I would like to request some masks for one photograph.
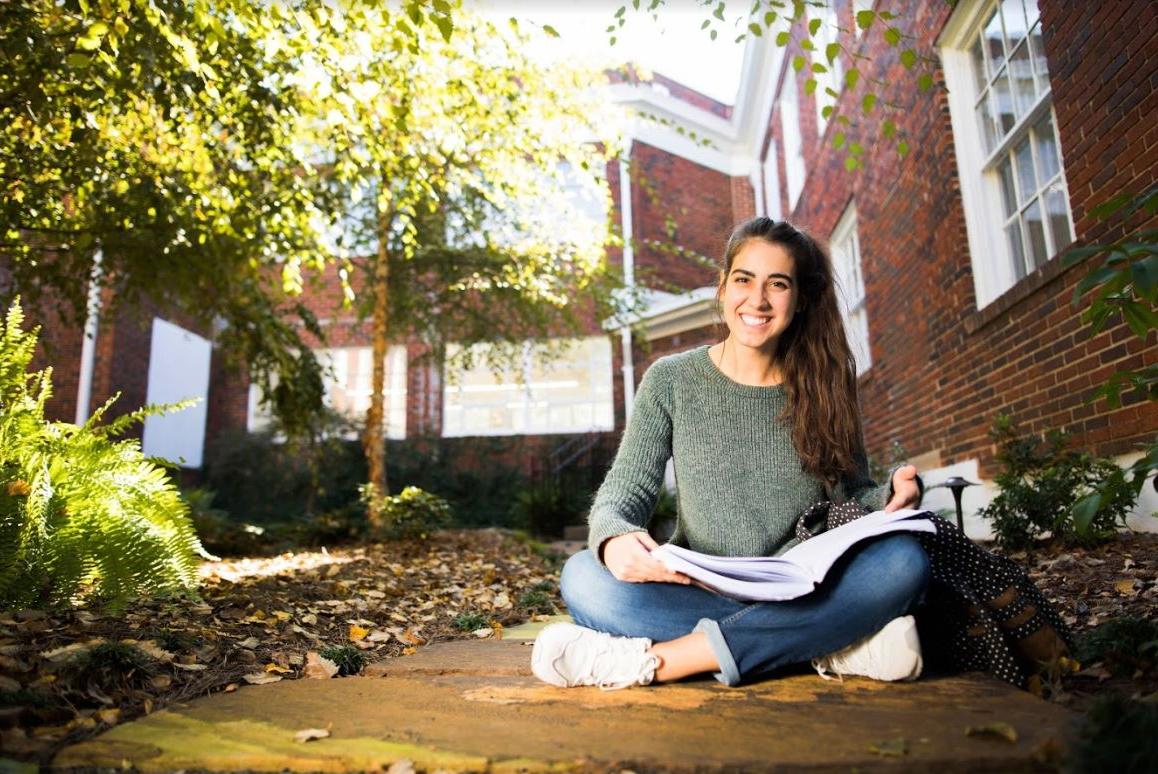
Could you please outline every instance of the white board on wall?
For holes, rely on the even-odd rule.
[[[154,318],[152,332],[148,377],[147,400],[149,404],[173,403],[190,398],[199,399],[195,406],[161,416],[150,416],[145,421],[142,444],[144,454],[165,458],[186,468],[198,468],[202,466],[207,409],[207,401],[210,371],[211,345],[208,340],[159,318]]]

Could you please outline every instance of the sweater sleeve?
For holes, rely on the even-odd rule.
[[[879,485],[872,479],[868,471],[867,458],[862,450],[856,454],[857,471],[855,475],[847,478],[842,482],[843,492],[851,499],[855,500],[871,512],[883,510],[894,494],[892,483],[893,475],[904,463],[896,465],[889,471],[887,483]],[[924,483],[918,474],[916,481],[918,488],[918,505],[923,498],[924,490]]]
[[[635,397],[632,414],[628,423],[612,466],[595,497],[589,515],[589,546],[601,564],[600,548],[605,541],[622,534],[644,530],[653,510],[664,476],[666,464],[672,453],[671,388],[663,373],[662,364],[657,362],[645,373]]]

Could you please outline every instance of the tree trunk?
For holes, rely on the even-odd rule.
[[[384,407],[385,360],[388,347],[388,325],[389,321],[388,292],[389,287],[388,218],[384,215],[379,219],[378,249],[372,277],[373,308],[372,315],[372,380],[370,401],[363,438],[363,442],[368,468],[368,479],[381,497],[389,495],[385,462]],[[380,527],[378,514],[371,507],[367,512],[367,519],[372,527]]]

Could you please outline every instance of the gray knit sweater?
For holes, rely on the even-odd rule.
[[[589,515],[589,545],[597,556],[604,541],[614,536],[646,528],[662,483],[668,458],[673,459],[678,493],[679,514],[672,542],[707,554],[729,556],[762,556],[778,554],[795,543],[794,518],[810,505],[826,497],[822,481],[804,472],[791,440],[791,430],[780,418],[786,399],[784,388],[740,385],[723,374],[710,359],[707,345],[658,360],[647,370],[638,389],[632,415],[612,467],[596,495]],[[888,486],[878,486],[869,478],[863,453],[858,475],[840,483],[845,496],[863,503],[870,511],[883,509],[890,492]]]

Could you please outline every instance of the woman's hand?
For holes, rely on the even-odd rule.
[[[668,570],[662,562],[650,556],[650,551],[659,546],[648,533],[640,531],[628,533],[611,538],[604,542],[602,549],[604,563],[615,578],[622,581],[633,582],[668,582],[689,585],[692,581],[685,575]]]
[[[912,507],[918,504],[920,497],[920,491],[916,481],[917,469],[914,465],[905,465],[895,471],[892,478],[892,484],[893,496],[884,508],[889,513],[900,509]]]

